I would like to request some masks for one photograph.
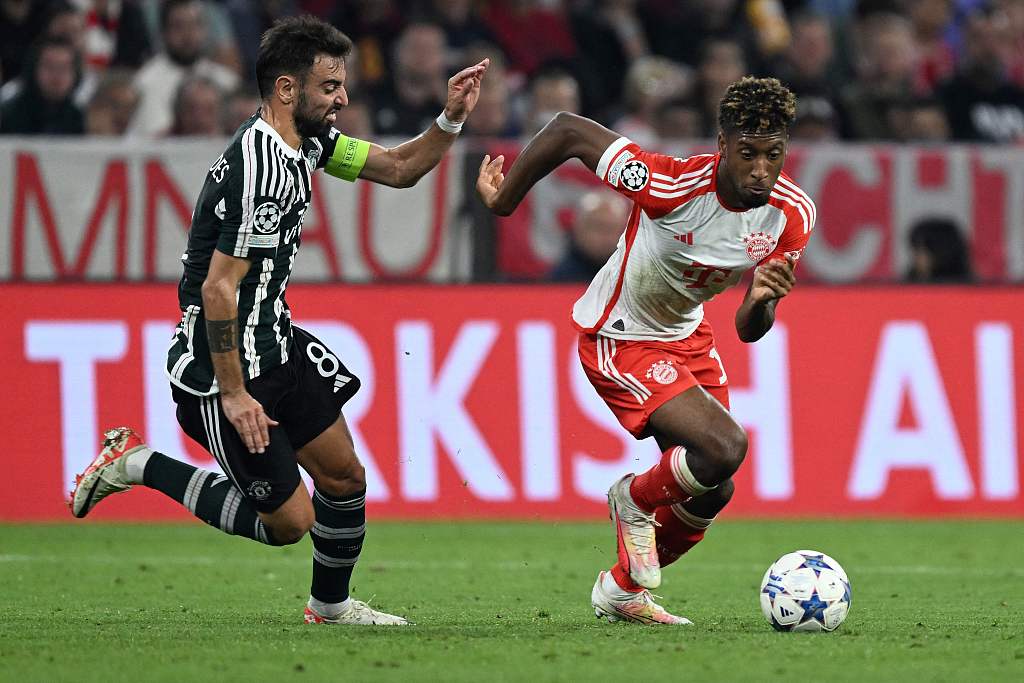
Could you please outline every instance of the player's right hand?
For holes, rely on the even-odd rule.
[[[249,452],[263,454],[269,443],[269,427],[279,425],[266,414],[261,404],[257,401],[245,390],[230,394],[221,393],[221,404],[225,414],[238,433]]]
[[[476,187],[480,198],[488,209],[493,209],[496,203],[498,192],[504,179],[502,168],[504,157],[500,155],[491,160],[490,155],[485,155],[480,167]]]

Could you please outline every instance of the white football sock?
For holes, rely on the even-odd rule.
[[[144,448],[136,452],[126,456],[124,468],[125,474],[131,483],[136,484],[144,484],[144,469],[154,451],[149,448]]]
[[[323,617],[330,618],[334,618],[348,611],[351,606],[351,598],[346,598],[346,600],[340,603],[327,603],[316,599],[311,596],[308,602],[308,606],[315,612]]]
[[[606,595],[616,600],[627,600],[632,598],[637,594],[634,592],[626,591],[617,584],[613,576],[611,571],[606,571],[602,578],[602,589]]]

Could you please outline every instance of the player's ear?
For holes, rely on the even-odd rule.
[[[719,130],[718,135],[718,149],[720,154],[724,157],[726,150],[726,141],[725,136],[723,131]]]
[[[293,77],[286,75],[280,75],[275,82],[275,91],[278,97],[283,104],[291,104],[297,95],[297,82]]]

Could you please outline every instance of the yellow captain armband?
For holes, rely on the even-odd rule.
[[[325,166],[325,172],[330,175],[350,182],[356,180],[366,161],[370,147],[370,143],[365,141],[343,135],[339,135],[334,151]]]

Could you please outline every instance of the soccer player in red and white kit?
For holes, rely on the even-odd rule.
[[[795,105],[795,96],[776,79],[746,77],[730,85],[719,106],[718,152],[681,159],[651,152],[591,120],[562,112],[532,139],[504,177],[501,156],[482,163],[476,188],[487,207],[499,215],[510,215],[533,184],[569,159],[578,158],[607,185],[635,202],[616,251],[573,307],[573,321],[579,332],[579,353],[586,375],[623,426],[638,439],[654,436],[663,454],[658,464],[640,475],[628,474],[610,487],[607,500],[617,536],[618,561],[610,571],[601,571],[591,593],[597,616],[642,624],[690,624],[690,620],[671,614],[655,602],[649,590],[661,584],[661,568],[677,560],[703,538],[708,527],[734,494],[733,476],[747,453],[747,435],[729,413],[728,379],[701,305],[740,280],[744,272],[754,266],[753,278],[734,320],[741,341],[756,342],[772,327],[778,302],[795,286],[794,267],[806,245],[815,221],[815,204],[783,171]]]

